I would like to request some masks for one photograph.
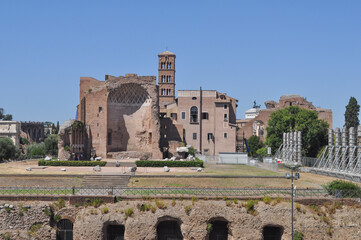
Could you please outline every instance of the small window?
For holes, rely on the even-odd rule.
[[[97,123],[97,126],[99,126],[99,123]]]
[[[228,115],[226,114],[224,114],[224,122],[227,122],[228,120]]]
[[[209,119],[209,115],[208,112],[203,112],[202,115],[202,119],[204,119],[208,120]]]
[[[207,137],[209,141],[212,140],[213,140],[213,133],[209,133],[208,132]]]
[[[227,109],[228,107],[228,105],[226,104],[224,104],[224,109]]]
[[[193,133],[193,140],[196,140],[197,138],[197,133]]]
[[[171,81],[171,76],[167,76],[167,82],[170,83]]]
[[[168,63],[167,65],[167,69],[171,69],[172,67],[172,63]]]
[[[196,97],[192,97],[192,100],[196,100],[198,98]]]
[[[181,112],[181,117],[182,119],[186,119],[186,112]]]
[[[165,76],[161,76],[161,82],[163,82],[164,84],[165,80]]]
[[[228,137],[228,133],[224,133],[224,138],[227,138]]]
[[[102,107],[100,106],[99,105],[98,111],[99,113],[103,111]]]
[[[165,89],[161,89],[161,95],[165,95],[166,94],[166,90]]]
[[[166,67],[164,66],[166,66],[165,62],[162,62],[161,65],[161,69],[165,69]]]

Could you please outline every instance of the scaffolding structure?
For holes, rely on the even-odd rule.
[[[302,156],[302,135],[301,131],[297,131],[293,132],[283,133],[283,142],[274,156],[274,159],[278,162],[280,162],[288,164],[298,164],[301,162]]]
[[[357,129],[357,130],[353,127],[349,128],[343,127],[342,133],[339,128],[334,129],[329,129],[328,136],[328,144],[325,148],[320,156],[317,160],[311,172],[319,174],[361,182],[361,124]]]

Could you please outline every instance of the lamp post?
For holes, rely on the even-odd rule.
[[[291,178],[291,211],[291,228],[292,240],[294,239],[294,222],[293,218],[294,210],[293,211],[294,197],[295,194],[294,189],[294,178],[295,180],[299,179],[300,176],[299,173],[295,173],[295,176],[294,174],[295,166],[291,166],[291,175],[288,173],[285,174],[286,178]]]

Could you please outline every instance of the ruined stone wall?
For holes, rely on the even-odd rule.
[[[213,220],[220,220],[228,222],[228,240],[235,240],[242,239],[259,240],[263,239],[263,227],[268,226],[277,226],[283,229],[283,240],[291,239],[291,202],[273,202],[266,204],[261,201],[255,204],[254,212],[248,212],[244,206],[246,202],[230,200],[226,201],[220,200],[176,200],[161,200],[157,203],[153,200],[133,200],[104,204],[97,208],[71,205],[59,209],[53,204],[49,202],[9,202],[1,201],[0,206],[13,205],[8,212],[3,206],[0,210],[0,234],[8,233],[11,239],[55,239],[57,224],[53,217],[58,214],[62,219],[67,219],[73,222],[74,226],[73,232],[74,240],[104,239],[106,226],[110,224],[119,224],[125,227],[124,239],[131,240],[143,239],[148,240],[157,240],[157,227],[160,222],[168,220],[175,220],[179,223],[183,240],[191,240],[208,239],[207,224]],[[361,216],[359,204],[348,206],[321,203],[323,204],[312,208],[307,205],[300,204],[295,206],[294,219],[294,229],[304,234],[304,239],[344,239],[353,240],[360,239]],[[154,207],[154,211],[140,211],[142,204],[149,204]],[[40,224],[38,229],[29,233],[30,227],[36,224]],[[128,218],[125,213],[130,208],[134,211]],[[53,209],[50,217],[48,210]],[[189,209],[188,213],[185,209],[186,205]],[[156,205],[160,206],[164,204],[162,209]]]

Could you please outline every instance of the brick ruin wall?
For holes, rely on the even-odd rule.
[[[256,214],[249,214],[241,202],[217,200],[205,200],[201,199],[193,202],[189,199],[177,200],[160,200],[167,206],[163,209],[157,209],[154,213],[150,211],[140,211],[139,206],[146,203],[156,206],[155,200],[131,200],[127,201],[123,199],[121,202],[104,204],[97,208],[92,207],[78,206],[66,204],[66,207],[59,209],[53,208],[53,216],[58,215],[73,222],[73,235],[75,240],[104,239],[105,227],[109,224],[119,224],[125,227],[124,239],[131,240],[142,239],[146,240],[157,239],[157,225],[163,220],[176,220],[180,225],[180,229],[184,240],[207,239],[207,223],[213,220],[222,220],[228,222],[228,239],[232,240],[241,239],[263,240],[262,232],[264,226],[277,226],[283,228],[283,240],[292,239],[290,234],[291,204],[288,200],[275,204],[266,204],[260,200],[255,206]],[[333,212],[329,210],[332,203],[328,205],[323,202],[314,210],[308,205],[296,205],[294,215],[294,229],[304,234],[304,239],[360,239],[361,216],[360,211],[360,204],[343,205],[341,209],[337,209]],[[56,239],[56,223],[46,210],[51,208],[54,202],[36,201],[12,201],[1,199],[0,206],[13,205],[11,210],[6,210],[3,206],[0,210],[0,236],[8,235],[12,239],[22,240],[29,239]],[[126,219],[124,211],[133,208],[133,214]],[[187,215],[185,209],[188,205],[190,210]],[[108,207],[108,213],[103,210]],[[31,227],[38,224],[38,228]]]

